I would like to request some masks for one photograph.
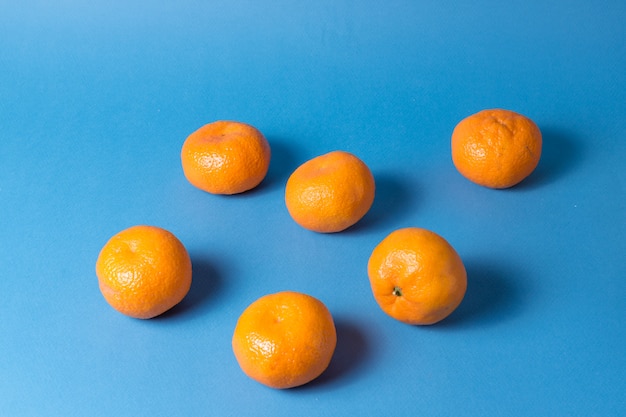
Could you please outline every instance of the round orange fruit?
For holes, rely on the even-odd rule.
[[[536,124],[527,117],[509,110],[497,109],[490,109],[481,111],[466,118],[457,124],[452,134],[451,143],[452,159],[455,166],[462,175],[471,181],[480,185],[491,188],[506,188],[516,185],[530,175],[539,163],[542,147],[542,135]]]
[[[252,126],[244,123],[232,121],[218,121],[205,125],[188,136],[182,147],[181,154],[181,161],[184,174],[191,184],[200,189],[213,194],[235,194],[245,192],[259,185],[266,175],[269,168],[271,153],[269,143],[259,130]]]
[[[106,301],[116,310],[130,317],[146,319],[160,315],[180,302],[189,291],[192,278],[192,268],[189,255],[182,243],[170,232],[160,227],[140,225],[123,230],[109,239],[101,250],[96,263],[96,271],[100,290]]]
[[[246,375],[264,385],[278,389],[290,388],[306,384],[319,376],[328,367],[336,346],[336,331],[331,313],[321,301],[309,295],[297,292],[285,291],[261,297],[247,307],[240,316],[237,322],[232,339],[232,348],[239,365]]]
[[[375,300],[386,314],[404,323],[415,325],[428,325],[441,321],[456,309],[464,297],[467,286],[466,270],[460,257],[451,245],[436,233],[420,228],[404,228],[392,232],[377,245],[370,256],[368,264],[368,275]]]
[[[367,165],[353,154],[343,151],[334,151],[309,160],[297,168],[288,179],[285,190],[285,202],[289,213],[296,223],[306,229],[322,233],[330,233],[342,231],[358,222],[368,211],[373,204],[375,192],[375,180]]]

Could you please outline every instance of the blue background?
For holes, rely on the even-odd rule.
[[[621,416],[626,414],[625,252],[626,214],[626,3],[622,1],[366,1],[326,0],[311,2],[265,1],[34,1],[0,2],[0,416],[339,415],[501,416],[506,415]],[[249,303],[265,294],[288,289],[306,292],[325,302],[336,320],[339,343],[329,369],[317,380],[300,388],[278,392],[250,380],[239,369],[229,345],[237,317]],[[431,327],[411,327],[384,316],[372,298],[365,269],[372,248],[392,230],[408,226],[424,227],[442,235],[459,251],[468,271],[469,289],[461,306],[446,320]],[[185,301],[161,317],[146,321],[128,318],[112,310],[100,295],[94,270],[97,254],[110,236],[134,224],[155,224],[175,233],[191,253],[194,283]],[[526,181],[509,190],[488,190],[463,179],[451,163],[449,139],[456,122],[473,113],[494,106],[514,110],[533,118],[544,134],[544,151],[538,168]],[[378,183],[375,204],[360,224],[340,234],[322,235],[304,230],[292,221],[284,205],[284,183],[292,171],[306,159],[337,149],[353,152],[369,165]],[[194,188],[184,179],[179,158],[182,142],[196,128],[222,118],[255,124],[269,139],[273,154],[269,175],[255,191],[231,197],[210,195]]]

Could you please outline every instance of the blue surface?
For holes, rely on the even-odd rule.
[[[307,3],[269,1],[1,2],[0,17],[0,416],[392,415],[397,416],[622,416],[626,414],[626,307],[626,137],[626,3],[622,1],[475,1],[468,5],[437,1],[329,1]],[[237,317],[250,302],[265,294],[288,289],[309,293],[323,301],[335,316],[339,346],[328,370],[315,383],[280,392],[251,381],[239,370],[229,344]],[[467,296],[455,314],[433,327],[410,327],[384,316],[372,298],[365,268],[372,248],[391,231],[406,226],[426,227],[444,236],[461,254],[470,275]],[[97,253],[110,236],[134,224],[154,224],[174,232],[188,248],[194,264],[193,286],[185,301],[164,316],[148,321],[130,319],[112,310],[100,295],[94,270]],[[544,133],[544,152],[538,168],[525,182],[510,190],[489,190],[470,183],[457,173],[450,159],[449,139],[456,122],[470,114],[493,106],[511,109],[531,117]],[[283,202],[284,181],[303,161],[336,148],[353,152],[369,165],[377,181],[376,202],[362,222],[342,234],[322,235],[303,230],[290,219]],[[205,123],[220,119],[240,120],[257,126],[267,137],[274,151],[269,175],[258,189],[236,197],[213,196],[193,188],[183,177],[178,154],[186,136]]]

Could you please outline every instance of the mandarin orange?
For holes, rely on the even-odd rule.
[[[181,161],[184,174],[188,181],[196,187],[212,194],[235,194],[245,192],[259,185],[266,175],[269,168],[271,153],[269,143],[260,131],[254,127],[244,123],[232,121],[218,121],[205,125],[188,136],[182,147],[181,154]]]
[[[309,160],[297,168],[288,179],[285,190],[285,201],[289,214],[299,225],[306,229],[322,233],[330,233],[342,231],[358,222],[369,210],[374,200],[375,192],[375,183],[373,175],[365,163],[353,154],[343,151],[334,151]]]
[[[509,110],[497,109],[488,109],[467,117],[457,124],[453,131],[451,140],[452,160],[458,171],[469,180],[480,185],[491,188],[506,188],[516,185],[532,173],[538,164],[540,159],[542,147],[542,135],[536,124],[527,117]]]
[[[116,310],[124,314],[135,318],[146,319],[160,315],[180,302],[189,291],[192,278],[192,268],[190,258],[185,247],[172,233],[160,227],[139,225],[121,231],[108,240],[99,254],[96,264],[96,272],[101,292],[107,302]]]
[[[438,234],[424,229],[412,227],[396,230],[383,239],[374,249],[368,262],[368,275],[375,300],[386,314],[404,323],[415,325],[428,325],[441,321],[455,310],[464,297],[467,286],[467,275],[462,260],[452,246]]]
[[[291,291],[285,291],[261,297],[247,307],[238,319],[232,340],[232,348],[239,365],[245,374],[264,385],[278,389],[291,388],[305,384],[320,376],[328,366],[335,350],[337,337],[333,319],[327,307],[319,300],[309,295]]]

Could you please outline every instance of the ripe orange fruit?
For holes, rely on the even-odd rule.
[[[285,200],[287,208],[291,216],[300,226],[313,231],[324,233],[339,232],[357,223],[368,211],[373,203],[375,191],[375,183],[372,174],[366,164],[354,155],[343,151],[334,151],[309,160],[296,169],[288,179],[285,191]]]
[[[385,313],[402,322],[415,325],[426,325],[435,323],[443,319],[453,312],[461,302],[466,292],[467,282],[466,271],[460,257],[451,245],[436,233],[420,228],[404,228],[392,232],[375,247],[368,262],[368,273],[374,298]]]
[[[118,233],[108,240],[100,252],[96,264],[96,272],[102,294],[108,303],[119,312],[135,318],[148,319],[161,314],[179,303],[189,291],[192,277],[192,268],[190,258],[184,246],[171,232],[158,227],[141,225],[129,228]]]
[[[536,124],[530,119],[513,111],[497,109],[481,111],[466,118],[459,122],[452,133],[451,144],[453,162],[459,172],[469,180],[483,186],[493,188],[507,188],[517,184],[531,174],[538,164],[541,155],[542,143],[542,135]]]
[[[251,378],[269,387],[280,389],[291,388],[305,384],[316,378],[328,367],[336,346],[336,331],[331,313],[322,302],[311,296],[297,292],[285,291],[261,297],[246,308],[238,319],[232,340],[233,352],[243,372]]]
[[[244,123],[231,121],[216,121],[202,127],[191,134],[184,142],[181,152],[181,160],[184,174],[190,183],[196,187],[212,194],[237,194],[254,188],[263,180],[267,173],[269,167],[271,152],[269,144],[261,132],[254,127]]]

